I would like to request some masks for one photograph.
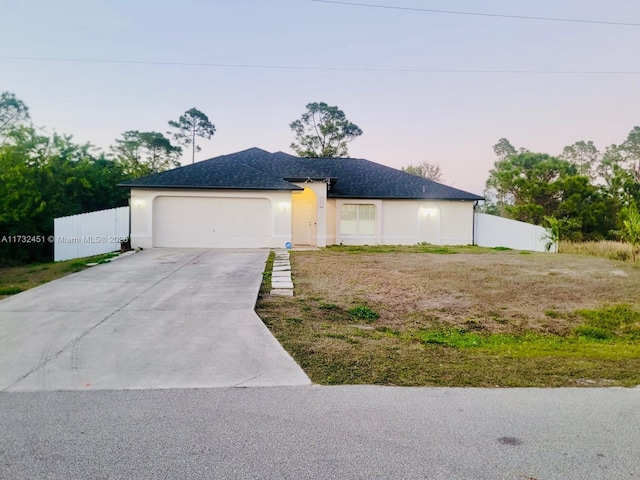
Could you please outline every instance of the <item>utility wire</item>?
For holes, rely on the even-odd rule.
[[[226,68],[317,71],[358,72],[399,73],[465,74],[486,74],[545,75],[640,75],[640,71],[625,70],[615,71],[581,70],[520,70],[498,69],[456,69],[420,68],[394,68],[360,67],[300,66],[286,65],[250,64],[240,64],[193,62],[146,61],[138,60],[96,59],[83,58],[40,57],[20,56],[0,56],[0,60],[35,62],[73,63],[88,64],[109,64],[155,66],[199,67],[204,68]]]
[[[635,23],[604,21],[579,19],[544,17],[517,15],[497,14],[474,12],[429,9],[413,7],[405,7],[389,5],[383,5],[353,2],[332,0],[309,0],[318,3],[322,3],[339,5],[398,10],[456,15],[475,16],[499,18],[512,19],[518,19],[542,21],[549,21],[571,23],[594,24],[616,26],[640,27],[640,23]]]

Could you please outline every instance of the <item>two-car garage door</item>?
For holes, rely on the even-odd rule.
[[[257,248],[270,246],[271,228],[271,205],[269,200],[263,198],[199,197],[160,196],[155,198],[153,204],[153,246],[158,247],[210,248]]]

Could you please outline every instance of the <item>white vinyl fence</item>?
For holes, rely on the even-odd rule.
[[[505,247],[518,250],[524,250],[542,252],[546,251],[545,247],[549,240],[545,238],[547,230],[543,227],[487,214],[474,213],[474,239],[476,245],[486,247]],[[554,245],[550,251],[555,252],[557,247]]]
[[[57,261],[78,258],[112,252],[121,249],[121,243],[127,241],[129,234],[129,207],[121,207],[119,208],[111,209],[64,217],[54,219],[54,260]]]

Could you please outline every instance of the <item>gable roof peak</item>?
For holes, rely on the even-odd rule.
[[[232,154],[227,154],[230,155],[247,154],[254,153],[267,154],[271,155],[272,153],[268,151],[258,147],[251,147],[244,150],[239,151]]]

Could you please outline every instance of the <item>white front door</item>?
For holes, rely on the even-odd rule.
[[[293,209],[292,214],[293,221],[292,226],[292,239],[294,244],[299,245],[312,245],[313,237],[313,207],[311,203],[303,202],[294,202],[292,208]]]

